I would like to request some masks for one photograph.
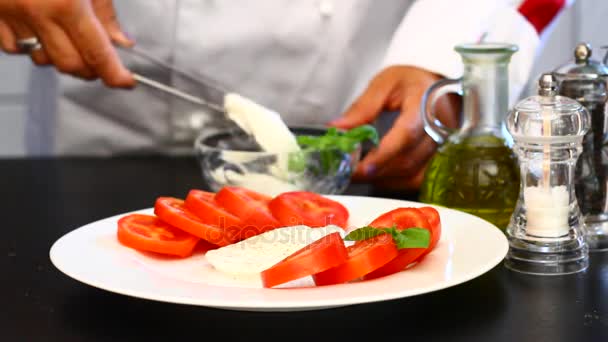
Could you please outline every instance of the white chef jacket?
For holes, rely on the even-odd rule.
[[[521,47],[511,63],[511,96],[516,98],[526,82],[541,40],[536,29],[516,10],[521,1],[501,0],[381,0],[275,0],[253,1],[221,0],[131,0],[114,2],[123,28],[136,40],[138,48],[195,78],[209,79],[230,91],[237,92],[279,112],[289,125],[319,125],[339,116],[356,96],[362,92],[370,79],[384,67],[395,64],[417,66],[450,77],[458,77],[462,72],[462,62],[453,49],[456,44],[481,40],[509,42]],[[36,68],[31,73],[29,110],[26,128],[26,148],[29,155],[111,155],[142,152],[174,153],[177,145],[192,146],[193,133],[223,124],[221,116],[141,85],[132,90],[105,88],[100,81],[88,82],[59,74],[52,68]],[[218,96],[201,90],[174,72],[169,72],[146,60],[123,55],[127,67],[174,86],[211,98]],[[185,133],[183,123],[195,129]]]

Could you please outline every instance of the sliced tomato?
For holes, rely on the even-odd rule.
[[[348,247],[348,259],[343,263],[335,267],[313,275],[313,279],[317,285],[327,285],[344,283],[358,279],[383,266],[398,256],[399,252],[390,234],[382,234],[375,237],[361,241],[361,242]]]
[[[347,260],[348,254],[342,238],[338,232],[329,234],[322,238],[297,251],[280,262],[261,273],[262,280],[265,287],[270,288],[285,283],[321,272],[341,264]]]
[[[117,235],[119,242],[128,247],[142,251],[146,251],[182,257],[186,257],[192,255],[194,249],[199,240],[199,238],[172,226],[164,222],[155,216],[138,214],[132,214],[119,218],[118,225]]]
[[[369,226],[373,227],[382,228],[395,227],[400,230],[417,227],[428,229],[431,234],[431,241],[433,241],[433,231],[425,215],[417,208],[398,208],[381,215],[373,221]],[[399,250],[398,256],[382,267],[370,273],[363,278],[367,279],[373,279],[385,276],[402,271],[408,266],[414,262],[418,261],[425,253],[430,248],[411,248]]]
[[[440,215],[436,208],[428,206],[417,208],[426,216],[431,228],[431,234],[432,238],[429,246],[423,255],[423,256],[431,252],[436,246],[441,236],[441,224]]]
[[[215,245],[221,246],[225,246],[238,241],[238,237],[229,234],[229,232],[213,225],[202,222],[200,218],[186,209],[184,205],[184,201],[180,199],[171,197],[159,197],[155,203],[154,213],[162,220],[180,229],[207,241]]]
[[[387,212],[379,216],[371,222],[369,226],[381,228],[386,228],[395,227],[400,230],[415,227],[430,229],[430,224],[424,213],[420,212],[419,208],[409,207],[404,208],[398,208]]]
[[[204,223],[218,227],[226,231],[228,235],[240,235],[246,224],[238,217],[230,213],[215,200],[215,193],[194,189],[189,192],[185,200],[185,208],[200,218],[200,220]]]
[[[283,226],[304,225],[312,227],[323,227],[332,224],[345,228],[349,217],[349,212],[342,204],[316,193],[303,191],[282,193],[270,201],[269,206],[271,212],[279,221]]]
[[[242,220],[245,224],[242,231],[242,236],[245,238],[260,234],[264,232],[281,226],[280,222],[273,216],[268,206],[272,198],[269,196],[241,187],[223,187],[215,196],[215,201],[229,212]]]

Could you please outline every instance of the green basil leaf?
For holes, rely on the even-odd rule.
[[[325,174],[330,174],[336,171],[338,165],[340,161],[340,160],[339,156],[336,160],[336,157],[332,150],[325,149],[321,149],[319,153],[320,153],[320,157],[321,171]]]
[[[327,130],[326,135],[327,136],[338,136],[339,134],[339,132],[337,128],[335,127],[331,127]]]
[[[288,157],[288,171],[296,173],[300,173],[306,170],[307,162],[307,155],[305,151],[300,151],[298,152],[290,153]]]
[[[374,144],[378,144],[378,134],[375,128],[370,125],[362,125],[354,128],[343,133],[334,127],[330,127],[324,135],[320,136],[301,135],[296,137],[298,144],[302,146],[306,146],[319,149],[319,150],[324,149],[337,148],[346,152],[351,152],[355,150],[360,143],[367,140],[371,140]]]
[[[379,138],[378,133],[374,126],[368,125],[363,125],[354,128],[344,133],[345,136],[349,137],[358,142],[362,142],[368,140],[372,141],[376,146],[379,142]]]
[[[316,147],[318,146],[320,141],[319,141],[318,137],[303,135],[301,135],[296,137],[298,145],[305,146]]]
[[[430,234],[429,230],[422,228],[410,228],[404,230],[398,231],[397,236],[393,235],[394,240],[397,245],[398,249],[409,248],[428,248],[430,241]]]
[[[343,136],[336,140],[336,147],[345,152],[350,152],[354,151],[359,143],[359,142],[348,137]]]
[[[376,144],[378,143],[378,134],[375,128],[370,125],[363,125],[344,132],[339,131],[336,127],[329,127],[325,134],[321,136],[301,135],[296,137],[298,143],[301,147],[320,152],[320,170],[316,171],[322,174],[331,173],[338,169],[342,161],[342,156],[332,151],[336,149],[343,152],[350,153],[356,150],[361,143],[366,140],[370,140]],[[303,170],[304,165],[301,160],[289,160],[289,168],[294,171]]]
[[[398,249],[413,248],[428,248],[430,241],[430,233],[427,229],[415,227],[403,230],[397,230],[396,227],[386,228],[362,227],[351,232],[345,236],[344,240],[351,241],[359,241],[368,239],[386,233],[391,234],[396,244]]]
[[[344,237],[344,240],[351,241],[359,241],[368,239],[382,234],[387,233],[381,228],[367,227],[363,227],[355,230],[351,232]]]

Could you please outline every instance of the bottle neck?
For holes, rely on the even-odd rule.
[[[503,128],[504,118],[508,111],[509,88],[508,75],[508,61],[495,63],[485,60],[481,62],[473,61],[465,64],[463,80],[463,128],[465,128],[466,133],[475,135],[484,134],[493,134],[504,138]]]

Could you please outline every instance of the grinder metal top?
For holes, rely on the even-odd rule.
[[[608,50],[606,55],[602,61],[591,59],[592,51],[590,44],[586,43],[579,43],[574,50],[574,63],[571,62],[561,66],[555,71],[555,74],[562,77],[578,77],[592,79],[604,76],[608,76],[608,67],[606,64],[608,60]],[[608,46],[601,48],[608,49]]]

